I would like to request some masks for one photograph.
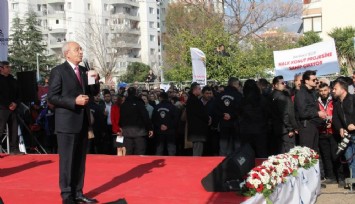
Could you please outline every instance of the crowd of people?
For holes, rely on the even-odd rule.
[[[338,144],[345,135],[355,133],[355,121],[353,92],[355,82],[349,77],[340,77],[333,82],[325,78],[318,79],[315,71],[307,71],[300,75],[296,75],[291,87],[289,82],[284,81],[283,76],[277,76],[270,82],[265,79],[240,81],[236,76],[229,78],[227,85],[203,86],[195,82],[181,90],[173,85],[166,91],[162,89],[147,89],[138,86],[122,87],[117,90],[113,89],[101,89],[99,93],[90,97],[88,103],[91,117],[87,149],[87,153],[95,154],[128,155],[161,155],[226,156],[236,151],[244,144],[249,143],[253,148],[257,157],[265,158],[271,155],[287,152],[296,145],[307,146],[319,152],[321,156],[322,177],[329,183],[342,182],[346,173],[342,171],[341,159],[355,172],[355,163],[353,159],[355,152],[355,144],[351,142],[340,159],[336,154]],[[55,118],[52,104],[45,101],[31,109],[35,125],[42,127],[46,149],[52,153],[57,153],[57,140],[54,125]],[[0,120],[2,128],[6,122],[16,121],[8,116],[13,104],[19,103],[17,98],[12,102],[1,97],[1,113],[9,120]],[[2,79],[4,77],[6,62],[1,67]],[[4,112],[7,106],[11,108],[8,112]]]

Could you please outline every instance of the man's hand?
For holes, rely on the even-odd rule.
[[[208,125],[209,127],[212,123],[212,119],[210,115],[209,117]]]
[[[167,126],[162,124],[160,128],[161,131],[165,131],[169,128]]]
[[[329,129],[333,126],[332,125],[331,123],[327,123],[327,129]]]
[[[17,105],[17,104],[13,102],[9,105],[9,109],[12,111],[14,111],[16,109]]]
[[[340,136],[343,137],[344,137],[344,135],[345,131],[342,127],[339,132]]]
[[[291,131],[288,133],[288,135],[291,139],[295,134],[295,132]]]
[[[355,130],[355,125],[354,124],[350,124],[349,126],[348,124],[348,130],[351,131]]]
[[[228,113],[224,113],[224,118],[223,119],[228,121],[229,119],[230,121],[231,117]]]
[[[326,112],[324,111],[318,111],[318,114],[320,118],[325,119],[327,116]]]
[[[148,133],[148,137],[151,138],[153,135],[153,131],[149,131]]]
[[[89,99],[90,98],[86,95],[79,95],[75,100],[75,104],[77,105],[84,106],[88,103]]]

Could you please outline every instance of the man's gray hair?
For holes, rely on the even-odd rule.
[[[64,58],[66,58],[65,54],[69,49],[69,44],[72,43],[76,43],[73,41],[67,41],[67,43],[66,41],[62,47],[62,54]]]

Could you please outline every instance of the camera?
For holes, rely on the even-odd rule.
[[[346,131],[344,131],[344,136],[341,141],[338,145],[338,148],[336,154],[337,157],[340,156],[341,153],[344,152],[351,140],[351,135]]]

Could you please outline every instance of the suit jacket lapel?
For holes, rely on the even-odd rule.
[[[69,75],[71,79],[69,80],[71,81],[75,81],[75,82],[78,88],[79,86],[81,90],[83,89],[79,82],[75,73],[73,69],[70,64],[66,61],[64,63],[65,70],[68,74],[68,77]],[[80,68],[79,67],[80,73],[82,73]],[[82,81],[83,83],[83,80]]]

